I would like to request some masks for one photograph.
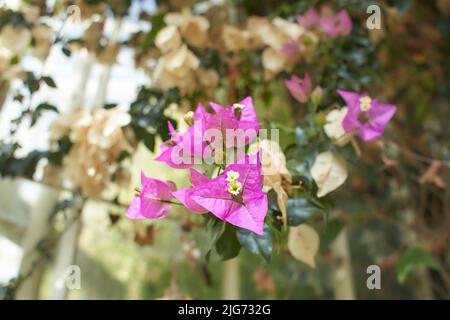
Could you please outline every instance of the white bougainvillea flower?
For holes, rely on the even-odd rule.
[[[247,19],[246,24],[246,29],[250,32],[255,49],[259,49],[263,48],[266,43],[263,39],[267,37],[267,31],[270,31],[271,23],[266,17],[252,16]]]
[[[31,32],[27,29],[23,27],[14,27],[10,25],[6,25],[1,29],[0,34],[0,49],[7,52],[11,57],[18,56],[22,56],[26,48],[30,44],[31,38]]]
[[[265,77],[267,81],[277,74],[284,70],[287,63],[287,59],[285,55],[278,51],[268,46],[262,53],[262,63],[265,70]]]
[[[306,224],[302,224],[299,226],[294,228],[290,228],[288,240],[288,248],[290,252],[294,258],[307,264],[313,268],[315,267],[315,258],[318,251],[319,250],[320,238],[316,231],[313,228]]]
[[[45,61],[49,54],[53,41],[53,29],[43,24],[39,24],[34,27],[32,31],[32,35],[34,40],[32,51],[33,55],[42,61]]]
[[[35,23],[39,20],[40,14],[40,8],[37,6],[33,5],[29,5],[23,2],[22,1],[20,8],[20,10],[24,17],[27,22]]]
[[[286,38],[297,40],[305,33],[305,29],[303,27],[296,23],[290,22],[287,20],[277,17],[273,20],[273,24],[283,35]]]
[[[327,115],[326,118],[327,123],[324,126],[324,130],[327,136],[337,145],[342,146],[348,143],[351,139],[351,135],[347,133],[344,129],[342,123],[346,115],[347,111],[347,107],[343,107],[343,108],[330,111]]]
[[[176,49],[180,47],[182,43],[180,34],[177,27],[174,25],[169,25],[159,31],[155,39],[155,44],[157,48],[161,50],[162,53],[166,53],[172,50]]]
[[[133,148],[125,134],[123,128],[130,122],[130,115],[125,111],[118,108],[106,109],[101,108],[92,110],[87,108],[78,108],[69,113],[61,115],[53,122],[51,130],[51,142],[53,146],[61,137],[68,136],[73,145],[64,161],[62,176],[73,187],[80,191],[83,195],[97,197],[111,184],[113,174],[119,174],[125,179],[115,180],[116,183],[128,184],[129,174],[116,164],[120,154],[124,151],[131,153]]]
[[[200,87],[206,90],[215,90],[219,82],[219,76],[215,69],[209,68],[211,69],[198,68],[195,73],[195,77]]]
[[[275,141],[264,139],[249,146],[249,154],[257,154],[258,150],[261,155],[262,171],[264,178],[264,185],[273,189],[277,195],[277,204],[284,218],[287,219],[287,213],[288,195],[282,185],[283,181],[292,182],[292,177],[286,166],[286,158],[279,144]]]
[[[291,175],[288,170],[286,166],[286,158],[279,144],[275,141],[267,139],[265,139],[255,143],[249,146],[249,154],[257,154],[258,150],[262,156],[261,160],[262,162],[262,171],[264,176],[277,175],[285,179],[290,182],[291,180]]]
[[[194,54],[191,50],[188,49],[186,45],[182,45],[180,48],[171,51],[164,56],[160,58],[153,74],[153,79],[155,82],[155,86],[162,90],[166,90],[173,87],[179,87],[182,92],[191,92],[196,87],[195,79],[196,73],[199,67],[200,63],[199,59]]]
[[[322,197],[331,192],[335,190],[343,184],[346,180],[348,175],[347,166],[345,160],[331,152],[327,151],[319,154],[316,159],[311,169],[311,175],[318,187],[317,197]]]
[[[236,52],[242,49],[251,49],[253,45],[253,41],[251,33],[247,30],[243,30],[234,26],[230,25],[224,25],[222,32],[222,39],[227,50],[230,51]]]
[[[205,48],[208,44],[208,32],[210,27],[210,23],[205,17],[197,15],[192,15],[190,11],[185,11],[182,13],[170,13],[165,16],[164,21],[169,25],[174,25],[178,27],[181,34],[188,44],[197,47],[201,48]]]

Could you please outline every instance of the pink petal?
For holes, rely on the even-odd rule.
[[[178,134],[176,130],[174,128],[171,122],[169,120],[168,123],[168,129],[170,134],[173,139],[176,139],[176,137]]]
[[[243,228],[247,229],[262,235],[262,228],[265,216],[267,213],[267,196],[262,193],[261,163],[256,164],[234,164],[227,166],[223,174],[213,179],[206,183],[193,188],[190,195],[192,200],[202,207],[206,209],[222,220]],[[242,199],[243,203],[235,201],[227,191],[227,183],[225,180],[226,173],[231,170],[236,171],[240,173],[239,182],[243,183]]]
[[[268,207],[268,199],[266,194],[261,194],[260,196],[249,199],[246,200],[245,205],[238,208],[238,209],[228,216],[226,221],[236,226],[252,231],[258,235],[262,235],[263,233],[264,220],[267,213]]]
[[[195,213],[205,213],[209,211],[207,210],[198,204],[193,200],[191,198],[192,189],[190,188],[182,188],[172,193],[174,197],[178,200],[188,209],[192,212]]]
[[[210,105],[213,110],[217,113],[224,109],[222,106],[214,102],[210,102]]]
[[[361,95],[357,93],[338,89],[337,92],[345,101],[347,106],[350,108],[359,108]]]
[[[315,26],[319,23],[320,19],[320,18],[317,12],[314,8],[310,8],[305,14],[301,16],[297,16],[297,22],[302,26],[305,28],[309,29]]]
[[[145,217],[141,215],[140,210],[140,197],[134,197],[128,209],[126,216],[130,219],[144,219]]]
[[[190,171],[191,181],[193,185],[194,186],[202,184],[208,182],[209,180],[206,176],[196,170],[195,170],[191,168]]]
[[[302,48],[298,42],[294,40],[291,40],[282,45],[281,52],[287,56],[295,56],[300,52],[302,51]]]
[[[171,208],[171,204],[166,202],[173,199],[172,191],[175,189],[174,184],[159,180],[146,177],[142,171],[141,173],[141,179],[142,189],[140,193],[140,214],[144,217],[150,219],[157,219],[162,218],[167,215]]]
[[[361,126],[360,131],[360,135],[361,139],[365,141],[369,141],[377,139],[381,137],[384,132],[385,127],[392,118],[396,111],[396,105],[382,104],[377,102],[379,101],[374,100],[371,108],[367,111],[367,115],[369,119],[368,123]]]
[[[369,125],[363,125],[360,127],[359,136],[362,140],[366,142],[377,139],[381,137],[383,133],[383,130],[379,130],[378,128],[374,128]]]
[[[309,99],[312,89],[312,85],[310,76],[306,73],[303,79],[302,79],[295,75],[292,76],[290,80],[285,80],[285,85],[288,89],[291,95],[298,101],[302,103],[306,103]]]
[[[333,17],[329,17],[321,18],[320,25],[326,34],[332,38],[334,38],[340,35],[347,35],[351,33],[352,27],[352,23],[351,19],[346,10],[342,10]]]
[[[199,104],[196,109],[194,113],[194,120],[200,120],[204,119],[208,120],[211,115],[205,110],[202,104]]]

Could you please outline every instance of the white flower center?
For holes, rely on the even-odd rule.
[[[241,192],[242,188],[242,184],[238,181],[234,180],[235,181],[229,181],[227,190],[230,194],[234,195],[238,195]]]
[[[360,98],[360,107],[361,111],[366,112],[371,108],[372,104],[372,100],[369,96],[365,96]]]
[[[245,105],[237,103],[233,104],[234,109],[237,110],[242,110],[245,106]]]
[[[231,170],[227,172],[227,174],[226,181],[230,182],[235,181],[240,177],[239,172],[238,172]]]

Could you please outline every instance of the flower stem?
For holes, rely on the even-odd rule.
[[[351,142],[353,147],[355,150],[358,157],[361,158],[362,154],[361,150],[359,146],[359,145],[353,135],[351,138]]]

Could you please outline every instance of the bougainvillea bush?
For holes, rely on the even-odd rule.
[[[69,193],[74,196],[56,204],[51,218],[60,224],[58,212],[69,210],[77,200],[101,202],[108,206],[112,230],[127,240],[130,236],[143,251],[148,247],[163,251],[158,245],[169,241],[176,249],[170,254],[172,267],[160,266],[165,277],[154,281],[168,290],[149,286],[151,297],[181,298],[218,296],[216,283],[241,278],[242,296],[254,298],[330,297],[343,298],[447,298],[450,294],[449,271],[449,131],[445,122],[449,117],[449,1],[313,1],[157,1],[148,7],[147,1],[123,1],[80,0],[59,2],[54,6],[43,3],[23,4],[16,8],[0,7],[0,106],[5,98],[20,111],[10,122],[5,139],[0,142],[0,174],[4,177],[22,177]],[[42,90],[60,87],[45,71],[45,62],[53,49],[70,59],[74,56],[102,66],[95,103],[76,98],[86,89],[82,82],[71,107],[65,108],[36,98]],[[142,82],[126,106],[108,100],[106,86],[115,66],[123,65],[123,55],[134,61],[127,65]],[[49,116],[54,118],[50,125],[48,148],[23,152],[18,132]],[[368,290],[365,283],[369,265],[381,267],[386,291]],[[43,64],[39,72],[27,70],[27,57]],[[197,286],[186,274],[199,275],[205,286]],[[78,25],[82,32],[64,32],[66,24]],[[407,291],[418,278],[422,289]],[[22,280],[9,287],[16,291]],[[239,277],[239,270],[253,277]],[[132,20],[133,28],[122,27]]]

